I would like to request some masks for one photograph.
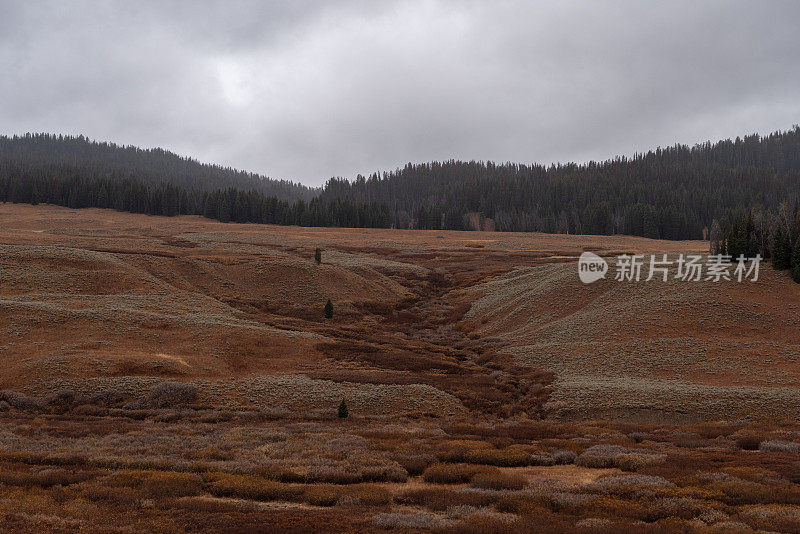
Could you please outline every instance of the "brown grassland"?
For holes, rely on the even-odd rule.
[[[634,237],[284,227],[217,223],[197,217],[160,218],[104,210],[1,204],[0,213],[0,531],[89,532],[699,532],[800,532],[800,285],[763,264],[758,282],[624,283],[608,279],[584,286],[577,278],[576,258],[585,249],[613,259],[618,253],[703,253],[706,243],[657,241]],[[350,417],[338,419],[337,408],[344,398]],[[329,298],[335,309],[327,320],[322,309]],[[322,248],[322,263],[314,262],[315,248]]]

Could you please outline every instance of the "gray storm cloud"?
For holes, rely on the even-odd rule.
[[[587,2],[456,2],[432,1],[366,2],[0,2],[0,132],[9,135],[31,131],[86,135],[91,138],[147,147],[158,146],[205,160],[317,186],[330,177],[392,169],[404,163],[455,158],[524,162],[587,161],[663,146],[788,128],[800,121],[800,4],[793,2]]]

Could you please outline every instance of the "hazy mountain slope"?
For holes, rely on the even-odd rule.
[[[86,178],[134,179],[147,184],[159,184],[166,183],[189,190],[211,191],[233,187],[242,190],[255,190],[265,195],[292,201],[313,198],[316,190],[284,180],[275,180],[255,174],[211,164],[204,164],[159,148],[149,149],[92,141],[82,136],[77,137],[43,134],[28,134],[14,137],[0,136],[0,174],[38,175],[71,177],[77,175]]]

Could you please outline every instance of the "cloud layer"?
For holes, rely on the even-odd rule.
[[[92,138],[148,147],[159,146],[200,159],[318,186],[333,175],[351,177],[414,162],[454,158],[525,162],[586,161],[682,142],[687,143],[787,128],[800,121],[800,4],[793,2],[641,2],[415,1],[389,2],[103,2],[3,2],[0,7],[0,128],[4,135],[34,131],[88,135]]]

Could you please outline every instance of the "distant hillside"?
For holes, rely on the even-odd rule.
[[[75,137],[45,134],[27,134],[13,137],[0,136],[0,176],[42,176],[67,179],[77,176],[86,179],[134,180],[149,185],[168,184],[191,191],[214,191],[218,189],[234,188],[242,190],[254,190],[267,196],[274,196],[281,200],[294,201],[302,199],[309,200],[319,191],[290,181],[271,179],[255,174],[210,164],[204,164],[190,158],[180,156],[162,149],[143,149],[132,146],[121,146],[111,143],[91,141],[83,136]]]
[[[762,137],[757,135],[688,147],[683,145],[587,164],[529,165],[506,163],[449,161],[407,165],[403,168],[350,181],[334,177],[320,190],[217,166],[207,165],[158,149],[149,150],[92,142],[85,139],[46,135],[0,138],[0,201],[56,204],[75,208],[98,207],[160,215],[197,214],[224,221],[310,226],[375,227],[468,230],[478,228],[502,231],[530,231],[577,234],[622,234],[669,239],[704,239],[716,219],[724,229],[754,208],[774,209],[784,202],[793,206],[800,195],[800,127]]]
[[[356,178],[352,181],[332,178],[325,187],[321,198],[386,204],[397,227],[439,228],[466,229],[473,227],[468,214],[475,212],[493,220],[495,229],[501,231],[538,231],[554,233],[610,234],[615,233],[670,239],[700,238],[713,219],[727,217],[730,212],[761,205],[768,208],[796,198],[800,192],[800,126],[762,137],[756,135],[693,146],[678,145],[633,156],[579,165],[570,163],[550,166],[453,161],[411,164],[391,172]]]

